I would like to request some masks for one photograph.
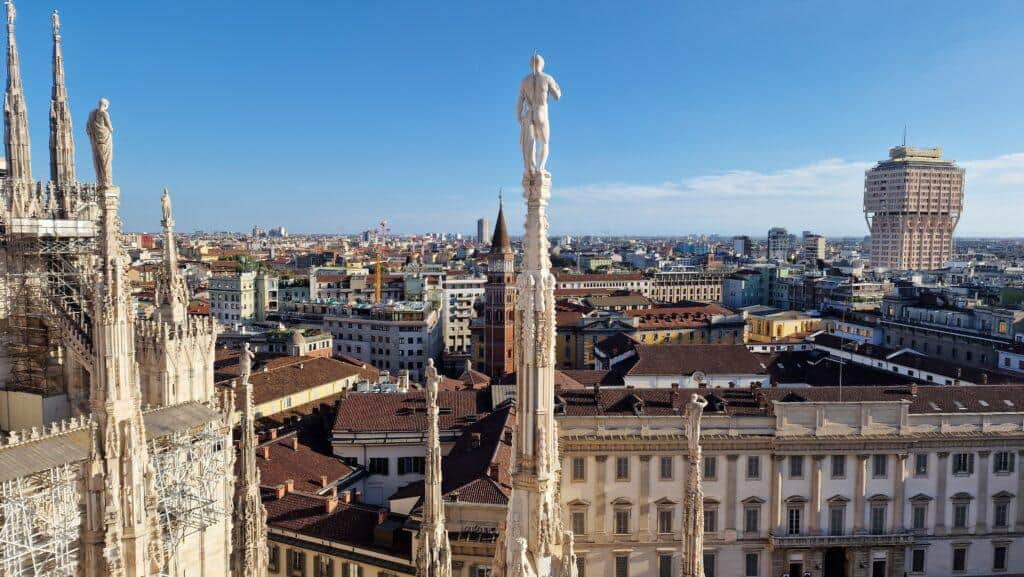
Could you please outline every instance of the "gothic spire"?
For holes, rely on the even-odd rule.
[[[438,420],[439,410],[437,401],[440,377],[431,358],[426,371],[426,389],[425,394],[427,422],[427,444],[424,474],[424,492],[417,558],[417,577],[451,577],[451,551],[446,528],[442,488],[441,451]]]
[[[158,275],[157,298],[157,303],[160,319],[173,324],[184,322],[187,314],[188,295],[184,280],[178,270],[178,256],[173,231],[174,223],[169,192],[165,187],[161,198],[162,214],[161,224],[164,230],[163,251],[164,262],[162,272]]]
[[[59,13],[55,10],[52,15],[53,37],[53,54],[52,73],[53,77],[50,112],[50,177],[60,191],[75,182],[74,148],[72,121],[65,81],[64,62],[62,50]]]
[[[28,183],[32,181],[27,111],[25,103],[18,54],[15,37],[15,25],[16,9],[12,0],[7,0],[6,5],[8,38],[7,49],[7,81],[4,107],[5,121],[5,142],[7,158],[7,174],[11,181]]]
[[[247,342],[241,354],[245,356],[241,363],[243,370],[241,375],[243,394],[239,429],[240,439],[239,444],[240,458],[235,495],[235,515],[233,526],[232,576],[237,577],[265,577],[267,573],[266,544],[266,510],[262,503],[260,492],[260,475],[256,462],[256,449],[255,416],[250,378],[252,353]]]
[[[89,518],[103,519],[102,526],[86,541],[90,544],[83,556],[87,574],[122,575],[149,575],[157,573],[164,565],[152,469],[144,431],[134,340],[135,317],[126,277],[126,256],[121,243],[121,230],[118,216],[119,188],[107,182],[98,191],[101,215],[100,257],[102,261],[94,300],[93,323],[94,371],[91,378],[90,409],[98,425],[98,451],[90,467],[103,482],[89,488],[97,497],[90,500]]]
[[[512,254],[512,249],[508,233],[503,210],[503,201],[499,200],[499,211],[497,217],[491,244],[491,250],[492,254]]]
[[[552,273],[549,252],[547,207],[551,194],[551,176],[543,167],[543,158],[538,166],[531,161],[533,154],[524,149],[524,159],[528,161],[522,180],[527,211],[524,235],[522,268],[517,281],[516,336],[518,340],[516,364],[516,427],[514,449],[513,487],[504,536],[496,562],[498,577],[575,577],[576,566],[573,550],[573,534],[562,529],[557,491],[560,470],[558,452],[558,431],[554,416],[555,319],[554,292],[555,279]],[[525,97],[531,110],[546,104],[546,90],[558,90],[547,75],[540,76],[539,55],[534,54],[534,73],[524,78],[520,99],[521,107]],[[544,81],[544,94],[535,93],[539,78]],[[520,116],[525,131],[532,115]]]

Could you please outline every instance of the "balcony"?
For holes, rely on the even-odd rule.
[[[772,549],[785,548],[798,548],[861,547],[905,546],[914,544],[915,535],[909,532],[886,534],[856,534],[834,535],[781,535],[771,532],[769,542]]]

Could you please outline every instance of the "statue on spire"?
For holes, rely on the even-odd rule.
[[[172,221],[172,209],[170,197],[168,189],[164,187],[161,198],[162,215],[164,226],[166,227],[168,223]]]
[[[438,393],[440,378],[432,359],[428,359],[426,371],[426,389],[425,396],[427,415],[427,447],[424,471],[424,490],[421,522],[417,555],[417,577],[452,577],[451,549],[446,528],[442,484],[441,456],[442,452],[439,435],[438,409]]]
[[[530,60],[531,73],[522,79],[516,107],[517,111],[517,119],[521,127],[521,143],[525,174],[547,174],[545,167],[549,153],[549,140],[550,132],[547,101],[549,93],[556,101],[561,97],[561,89],[551,76],[543,72],[544,59],[535,51]]]
[[[96,109],[91,112],[89,116],[86,129],[92,145],[94,164],[96,175],[96,185],[102,189],[113,186],[112,171],[112,158],[113,154],[112,137],[113,129],[108,111],[109,101],[105,98],[101,98]]]

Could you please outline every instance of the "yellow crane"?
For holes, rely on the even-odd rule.
[[[382,302],[383,272],[382,259],[382,255],[386,237],[390,231],[386,220],[381,220],[377,228],[377,236],[376,240],[377,244],[375,270],[374,302],[378,304]]]

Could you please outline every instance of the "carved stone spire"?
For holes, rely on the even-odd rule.
[[[101,213],[100,257],[103,262],[97,284],[93,318],[94,372],[91,380],[90,409],[97,424],[97,449],[91,461],[88,490],[97,497],[88,500],[87,515],[91,521],[83,538],[83,564],[87,575],[106,575],[130,577],[157,574],[165,568],[153,480],[153,473],[144,431],[134,343],[134,313],[125,276],[126,260],[121,244],[120,222],[118,218],[119,189],[109,184],[98,191]]]
[[[504,540],[503,577],[573,577],[576,568],[572,552],[572,533],[563,529],[557,495],[559,479],[558,434],[554,416],[555,320],[554,291],[555,279],[551,272],[546,209],[551,193],[551,174],[527,165],[522,178],[527,212],[523,241],[524,254],[521,272],[517,281],[516,336],[518,342],[515,453],[513,469],[513,487]],[[532,101],[539,102],[547,97],[538,93],[531,95]],[[521,117],[521,122],[529,122],[529,118]]]
[[[437,401],[440,377],[431,358],[426,371],[426,384],[427,442],[424,476],[424,492],[417,558],[417,577],[451,577],[451,550],[445,523],[445,515],[442,489],[441,450],[438,419],[439,409]]]
[[[163,266],[158,276],[156,292],[156,301],[159,317],[161,321],[173,324],[180,324],[187,319],[188,291],[184,280],[178,269],[178,256],[173,231],[174,223],[169,192],[165,187],[161,198],[162,214],[161,224],[164,230],[163,253]]]
[[[7,81],[4,108],[5,132],[5,146],[7,158],[7,177],[10,184],[10,199],[13,216],[29,216],[35,209],[35,191],[32,183],[30,145],[27,110],[25,102],[20,69],[20,64],[15,37],[15,24],[16,10],[13,1],[7,0],[6,5],[8,41],[7,46]]]
[[[267,573],[267,551],[266,510],[262,503],[260,492],[260,474],[256,462],[256,449],[255,416],[250,378],[251,369],[246,369],[241,376],[243,392],[241,418],[239,425],[240,436],[239,449],[241,457],[237,474],[238,482],[236,486],[233,529],[232,573],[233,577],[265,577]],[[242,353],[245,357],[242,364],[251,363],[251,352],[247,342]]]
[[[50,177],[60,191],[75,183],[74,145],[72,120],[65,81],[64,62],[62,51],[59,14],[56,10],[52,13],[53,36],[53,81],[50,112]]]
[[[684,511],[682,577],[703,577],[703,536],[704,524],[703,507],[704,495],[702,485],[703,467],[700,440],[700,422],[703,410],[707,403],[706,399],[694,393],[684,408],[684,425],[686,430],[688,445],[687,485],[684,497]]]

